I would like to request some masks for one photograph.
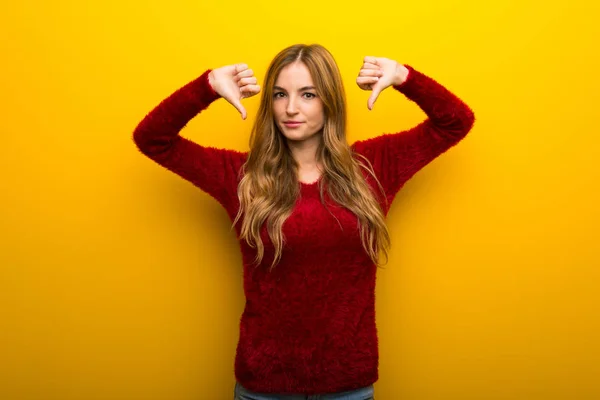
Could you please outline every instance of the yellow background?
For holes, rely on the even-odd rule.
[[[212,198],[139,154],[130,137],[135,126],[160,100],[207,69],[246,61],[262,81],[268,62],[280,49],[296,42],[323,44],[333,52],[343,73],[350,107],[348,142],[410,127],[425,118],[418,107],[390,89],[382,93],[372,113],[366,109],[368,94],[354,84],[364,55],[386,56],[411,65],[439,81],[468,103],[476,111],[477,125],[463,142],[418,173],[398,196],[389,217],[393,246],[389,265],[378,272],[377,311],[381,350],[380,379],[375,386],[377,400],[498,399],[515,400],[600,399],[599,203],[599,122],[598,5],[581,1],[447,1],[330,3],[322,1],[156,1],[60,1],[4,3],[0,16],[1,169],[0,333],[0,398],[8,400],[143,400],[232,399],[233,364],[243,297],[239,251],[226,214]],[[245,122],[224,99],[189,124],[182,134],[203,144],[246,150],[250,126],[259,103],[257,97],[244,101],[250,116]]]

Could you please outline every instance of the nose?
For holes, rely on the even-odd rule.
[[[295,103],[295,96],[291,96],[288,101],[286,109],[287,114],[291,114],[289,115],[295,114],[298,112],[297,109],[297,107]]]

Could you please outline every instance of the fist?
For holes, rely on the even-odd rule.
[[[408,74],[408,70],[404,65],[400,64],[393,60],[387,58],[366,56],[356,81],[360,89],[373,91],[369,98],[367,106],[371,110],[380,93],[386,88],[392,85],[398,85],[402,83],[406,80]]]
[[[245,64],[236,64],[234,65],[228,65],[211,71],[208,77],[209,83],[215,92],[225,99],[231,104],[240,112],[242,119],[246,119],[247,115],[245,108],[241,103],[242,99],[254,96],[260,92],[260,87],[257,83],[257,79],[254,75],[253,71]]]

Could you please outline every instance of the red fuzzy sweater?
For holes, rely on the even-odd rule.
[[[340,207],[329,207],[335,219],[321,203],[319,197],[320,180],[312,184],[300,183],[301,195],[292,214],[282,227],[286,242],[281,261],[271,273],[267,271],[275,252],[265,229],[262,236],[265,247],[264,264],[257,268],[252,265],[256,252],[241,240],[246,304],[240,322],[239,340],[235,360],[235,377],[245,387],[255,392],[318,394],[350,390],[373,384],[378,378],[378,343],[375,316],[375,295],[376,267],[363,249],[355,215]],[[159,164],[190,182],[216,199],[233,219],[239,207],[236,189],[239,179],[239,171],[247,156],[246,152],[203,146],[178,135],[189,121],[219,97],[208,84],[208,71],[167,97],[141,121],[134,131],[134,141],[141,152]],[[407,65],[409,72],[407,80],[394,88],[419,106],[428,115],[425,120],[411,129],[355,142],[351,148],[369,159],[390,203],[406,181],[427,164],[456,144],[471,130],[474,120],[473,111],[458,98],[431,78]],[[367,177],[374,190],[378,190],[376,184]],[[390,208],[382,201],[386,215]],[[235,228],[239,236],[239,222]]]

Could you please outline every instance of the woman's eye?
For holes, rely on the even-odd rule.
[[[311,99],[317,97],[316,94],[308,92],[302,94],[306,98]],[[285,93],[281,92],[277,92],[273,94],[274,99],[275,98],[281,98],[285,97]]]

